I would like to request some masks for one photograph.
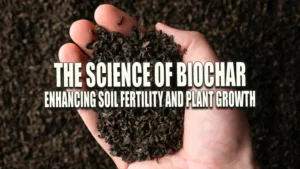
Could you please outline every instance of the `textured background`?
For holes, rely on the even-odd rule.
[[[242,61],[247,62],[248,88],[257,90],[257,108],[247,110],[252,132],[256,157],[262,168],[279,169],[300,169],[300,116],[299,112],[300,96],[299,89],[300,85],[299,64],[300,43],[299,38],[299,16],[300,6],[297,0],[273,0],[255,1],[223,0],[219,1],[171,0],[108,1],[50,0],[0,0],[0,164],[0,168],[114,168],[113,163],[103,152],[90,135],[80,118],[74,110],[49,110],[43,108],[43,91],[54,89],[55,79],[52,63],[58,61],[57,54],[59,47],[66,42],[70,42],[68,31],[73,21],[84,18],[92,20],[94,11],[99,4],[111,3],[127,12],[145,26],[150,27],[158,21],[163,22],[177,28],[200,31],[207,37],[219,57],[225,60]]]

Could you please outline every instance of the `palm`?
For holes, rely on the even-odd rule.
[[[221,166],[225,168],[228,164],[233,163],[240,150],[247,148],[250,143],[249,133],[247,123],[242,113],[237,110],[225,110],[217,109],[197,110],[187,109],[185,113],[183,147],[179,152],[173,155],[165,156],[157,161],[155,160],[140,162],[136,162],[129,165],[117,157],[112,157],[119,169],[157,169],[161,168],[165,169],[182,168],[212,169]],[[155,28],[163,30],[166,34],[174,35],[175,42],[188,50],[183,59],[185,62],[192,61],[199,61],[203,62],[210,61],[217,61],[215,55],[206,41],[199,33],[176,30],[165,26],[161,24],[157,24]],[[108,5],[102,5],[95,11],[95,19],[97,23],[105,28],[109,31],[117,31],[127,35],[134,24],[143,30],[143,28],[133,19],[123,12],[112,6]],[[78,20],[71,26],[70,33],[71,37],[76,44],[86,53],[91,56],[92,51],[86,49],[85,45],[96,37],[93,35],[89,34],[89,29],[95,29],[93,24],[89,21],[85,20]],[[59,57],[62,62],[81,62],[85,64],[88,60],[84,56],[81,50],[73,43],[69,43],[62,46],[59,52]],[[78,111],[83,120],[97,141],[107,153],[110,146],[97,136],[98,131],[96,127],[97,119],[97,114],[91,110],[79,110]],[[124,20],[121,26],[116,25],[123,16]]]

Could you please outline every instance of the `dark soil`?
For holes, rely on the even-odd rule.
[[[92,137],[75,110],[51,110],[43,108],[43,90],[54,90],[55,82],[55,75],[52,67],[54,62],[58,61],[57,54],[59,47],[66,42],[70,42],[68,31],[73,21],[84,18],[92,20],[95,8],[100,4],[109,2],[122,9],[134,17],[147,28],[159,21],[177,28],[201,31],[207,38],[220,58],[226,60],[243,61],[247,64],[248,88],[257,90],[257,107],[247,111],[251,127],[256,157],[262,168],[279,169],[298,169],[300,165],[300,116],[299,112],[300,96],[299,88],[300,84],[299,59],[300,47],[299,32],[299,15],[300,7],[297,0],[232,1],[160,0],[119,1],[115,0],[94,2],[74,0],[63,1],[33,0],[0,0],[0,112],[0,168],[115,168],[112,162],[97,144]]]
[[[167,154],[174,154],[182,148],[184,107],[166,107],[164,103],[162,106],[142,107],[137,108],[113,107],[98,107],[94,109],[98,114],[99,122],[97,126],[99,133],[99,137],[104,139],[110,146],[110,155],[121,157],[123,161],[130,163],[137,161],[142,161],[160,158]],[[177,87],[176,78],[170,78],[170,83],[169,87],[164,86],[160,87],[156,86],[154,78],[155,62],[173,62],[175,68],[176,62],[182,62],[182,57],[179,51],[180,45],[174,43],[173,36],[169,36],[161,31],[150,30],[146,33],[139,31],[137,27],[133,27],[128,36],[124,37],[121,33],[115,32],[109,32],[97,24],[96,29],[98,39],[88,43],[87,48],[93,50],[91,62],[95,64],[102,62],[106,63],[113,62],[123,62],[127,63],[140,62],[149,62],[149,78],[147,78],[150,84],[149,87],[138,86],[110,88],[112,87],[98,87],[97,85],[88,89],[98,92],[109,91],[163,91],[185,91],[185,88]],[[120,103],[120,97],[119,93],[115,102]],[[142,99],[134,98],[137,103]],[[176,71],[173,67],[172,74],[175,74]],[[165,103],[166,98],[164,95],[163,99]],[[120,86],[128,86],[125,83]],[[159,103],[157,98],[155,103]]]

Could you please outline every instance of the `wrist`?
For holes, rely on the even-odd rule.
[[[259,168],[255,160],[254,159],[253,151],[252,150],[252,146],[250,146],[244,150],[240,153],[241,154],[237,156],[237,159],[234,165],[232,166],[226,167],[226,169],[259,169]]]
[[[254,158],[254,155],[252,147],[251,142],[249,141],[241,147],[240,148],[237,152],[231,154],[235,157],[220,166],[212,167],[212,169],[259,169],[259,168]]]

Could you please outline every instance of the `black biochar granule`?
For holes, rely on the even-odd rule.
[[[95,108],[98,113],[99,122],[97,126],[99,131],[99,137],[105,139],[105,141],[111,145],[110,151],[110,155],[122,157],[123,161],[130,162],[148,160],[162,157],[167,154],[173,154],[182,148],[183,125],[184,111],[184,107],[177,108],[163,107],[145,108]],[[102,62],[150,62],[150,79],[151,87],[110,88],[106,87],[102,88],[96,87],[89,89],[96,91],[136,91],[185,91],[185,88],[180,88],[176,86],[176,78],[171,79],[171,87],[156,87],[154,80],[154,64],[157,62],[172,62],[175,64],[182,61],[182,57],[179,52],[180,46],[173,42],[173,37],[163,33],[160,31],[150,30],[146,33],[139,31],[135,26],[127,37],[117,32],[108,32],[103,27],[96,25],[96,33],[98,38],[87,45],[87,48],[93,50],[93,55],[91,62],[97,63]],[[175,71],[173,68],[173,78],[175,75]]]

